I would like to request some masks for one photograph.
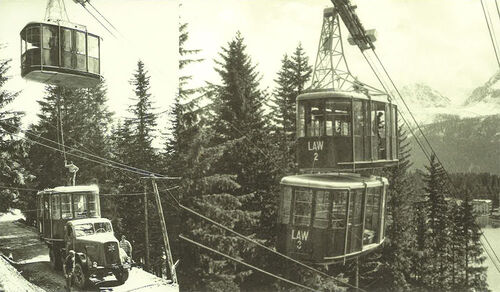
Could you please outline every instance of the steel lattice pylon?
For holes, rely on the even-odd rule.
[[[349,68],[345,59],[339,17],[337,10],[333,7],[327,8],[323,11],[323,22],[315,65],[310,89],[315,90],[323,89],[340,90],[346,90],[355,82],[355,78],[350,73]]]

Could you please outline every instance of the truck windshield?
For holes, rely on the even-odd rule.
[[[103,233],[112,232],[112,228],[110,223],[108,222],[97,222],[95,223],[89,223],[79,224],[74,226],[75,232],[76,237],[80,237],[84,236],[91,235],[98,233]]]

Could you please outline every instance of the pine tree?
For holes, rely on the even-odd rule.
[[[132,99],[133,104],[128,107],[132,117],[128,118],[115,130],[113,137],[116,159],[121,162],[130,166],[148,171],[157,172],[159,168],[158,157],[152,144],[156,129],[156,116],[153,112],[150,89],[150,78],[143,62],[139,60],[137,66],[130,83],[133,87],[135,95]],[[145,263],[145,254],[144,221],[144,201],[133,196],[116,199],[120,205],[117,211],[119,217],[114,220],[120,222],[123,231],[134,247],[134,252],[133,256],[136,261]],[[161,259],[153,263],[152,267],[157,275],[161,275],[165,267],[161,260],[164,252],[159,224],[152,224],[148,225],[150,230],[150,243],[152,247],[150,255],[151,259]],[[144,191],[144,182],[149,185],[149,181],[141,181],[139,176],[123,172],[115,174],[114,185],[119,193],[139,193]],[[154,200],[150,199],[147,204],[151,222],[159,222],[157,210]]]
[[[486,291],[488,287],[486,280],[486,269],[483,265],[486,258],[481,245],[481,239],[482,233],[479,226],[476,222],[476,217],[473,212],[472,202],[468,192],[466,192],[465,199],[458,209],[460,214],[454,218],[459,219],[454,223],[459,226],[457,241],[458,245],[462,252],[458,254],[459,258],[461,255],[461,266],[459,266],[463,272],[460,273],[461,278],[457,279],[457,284],[455,288],[466,291],[471,290],[482,291]]]
[[[275,127],[275,138],[279,146],[284,173],[290,171],[294,166],[295,157],[296,109],[296,98],[304,91],[306,82],[308,82],[312,73],[312,68],[309,64],[308,59],[300,43],[291,57],[285,54],[282,60],[282,64],[280,70],[276,79],[277,87],[273,95],[273,99],[271,120]]]
[[[426,272],[427,276],[424,282],[430,289],[444,290],[449,288],[451,279],[450,274],[451,265],[450,264],[450,225],[448,205],[445,200],[446,188],[445,181],[446,183],[445,173],[442,167],[436,160],[435,156],[431,154],[430,165],[426,167],[428,173],[423,178],[426,185],[425,190],[427,199],[425,208],[427,217],[426,246],[429,264],[426,268]]]
[[[10,68],[11,59],[0,59],[0,158],[0,186],[3,186],[0,190],[0,212],[4,212],[14,206],[14,202],[21,198],[21,202],[15,206],[24,209],[35,209],[35,205],[30,203],[33,194],[26,192],[22,194],[17,190],[7,188],[10,187],[16,188],[23,187],[31,178],[24,166],[27,150],[27,145],[14,134],[19,133],[21,124],[20,120],[24,113],[18,111],[8,110],[6,107],[18,96],[19,92],[11,92],[5,89],[6,83],[10,78],[7,74]],[[28,221],[32,221],[34,214],[30,212],[27,217]]]

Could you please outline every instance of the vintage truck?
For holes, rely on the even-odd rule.
[[[74,250],[76,254],[73,282],[76,287],[83,288],[89,284],[91,278],[100,278],[113,274],[120,283],[124,283],[128,277],[131,260],[124,250],[119,247],[119,243],[113,232],[113,228],[110,220],[101,217],[100,211],[99,190],[96,185],[88,186],[67,186],[44,190],[37,193],[37,225],[41,239],[47,243],[49,250],[50,262],[54,269],[61,270],[65,258],[70,250]]]

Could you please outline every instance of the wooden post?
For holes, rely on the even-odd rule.
[[[355,264],[355,281],[354,286],[357,288],[359,287],[359,259],[360,258],[356,257]],[[359,291],[358,290],[358,289],[355,290]]]
[[[167,262],[170,269],[173,283],[177,283],[177,280],[175,268],[172,257],[169,241],[168,236],[163,210],[159,193],[157,185],[155,179],[155,177],[152,177],[152,183],[154,192],[160,220],[162,231],[163,239],[165,247],[165,250],[167,258]]]
[[[144,188],[144,202],[145,230],[145,270],[149,272],[149,261],[150,257],[149,248],[149,240],[148,221],[148,207],[147,192],[147,188],[145,183]]]

